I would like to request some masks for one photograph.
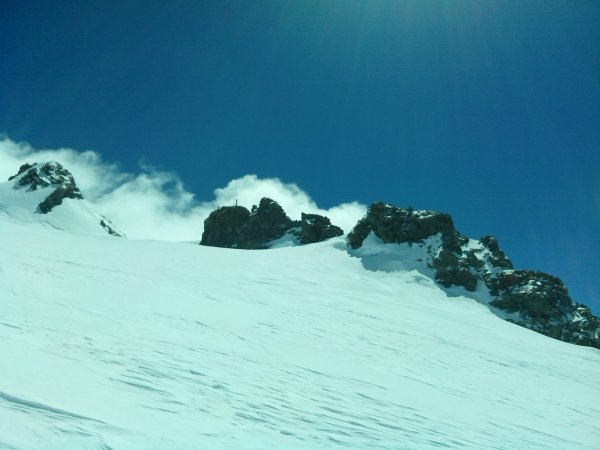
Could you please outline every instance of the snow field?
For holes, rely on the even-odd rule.
[[[29,224],[17,224],[0,216],[0,443],[0,448],[181,449],[357,448],[404,449],[457,448],[490,449],[600,449],[600,351],[562,343],[503,321],[474,300],[448,296],[429,279],[415,270],[377,271],[372,258],[350,257],[342,239],[306,246],[257,251],[219,249],[188,244],[129,240],[64,232]]]

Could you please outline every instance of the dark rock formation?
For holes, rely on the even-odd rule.
[[[55,207],[61,204],[65,198],[78,199],[84,198],[76,184],[72,174],[59,163],[55,162],[50,162],[42,165],[35,164],[23,164],[16,175],[10,177],[9,181],[14,179],[20,177],[17,182],[15,188],[28,188],[31,192],[43,188],[51,187],[55,189],[38,205],[38,211],[43,214],[47,214]]]
[[[470,240],[456,230],[449,215],[430,211],[415,211],[411,208],[399,208],[381,203],[373,203],[364,218],[360,220],[348,236],[348,245],[353,249],[359,248],[371,232],[384,243],[409,244],[423,245],[427,239],[427,264],[437,282],[443,287],[460,286],[472,292],[484,284],[491,297],[490,304],[492,311],[512,322],[551,337],[572,343],[600,348],[600,319],[592,315],[586,306],[573,303],[561,280],[545,273],[525,270],[513,270],[513,264],[500,248],[497,240],[491,236],[486,236],[477,241]]]
[[[258,206],[253,206],[252,212],[241,206],[234,206],[222,207],[212,212],[205,221],[203,234],[200,245],[230,248],[251,249],[265,249],[269,247],[269,243],[289,234],[297,239],[301,245],[322,241],[331,237],[343,235],[343,231],[338,227],[332,224],[328,218],[314,214],[302,214],[302,221],[292,221],[277,202],[268,198],[262,198]]]
[[[293,226],[293,222],[286,214],[281,206],[273,200],[268,198],[262,198],[257,206],[253,206],[245,229],[238,242],[237,248],[250,249],[262,249],[267,248],[268,243],[284,236]]]
[[[200,244],[210,246],[247,249],[266,249],[268,242],[281,238],[292,226],[292,221],[275,201],[264,197],[260,202],[258,207],[254,206],[251,212],[243,206],[222,207],[212,212],[204,222],[204,230]]]
[[[431,267],[435,268],[437,281],[446,288],[455,285],[463,286],[470,291],[475,291],[477,284],[477,279],[470,270],[472,264],[479,264],[467,255],[463,253],[462,246],[469,240],[456,231],[451,217],[447,214],[430,211],[415,211],[411,208],[399,208],[379,202],[370,205],[366,216],[358,222],[354,229],[348,234],[348,243],[353,248],[360,247],[365,238],[372,232],[385,243],[422,243],[425,239],[439,234],[441,243],[440,251],[434,256],[430,262]]]
[[[21,165],[18,172],[14,175],[9,177],[8,180],[9,181],[10,181],[17,177],[24,172],[36,165],[38,163],[28,164],[30,163],[26,163],[22,165]]]
[[[600,340],[594,338],[594,332],[600,330],[600,319],[592,315],[588,308],[583,305],[573,303],[564,284],[560,279],[548,274],[538,271],[516,270],[506,270],[486,279],[486,283],[494,299],[489,303],[493,306],[512,315],[507,320],[551,337],[568,342],[600,348]]]
[[[204,230],[200,244],[202,245],[219,247],[236,248],[245,227],[246,227],[250,214],[248,210],[241,206],[228,206],[219,208],[210,214],[204,223]]]
[[[455,230],[450,215],[428,211],[415,211],[411,208],[399,208],[379,202],[375,202],[369,207],[367,215],[360,220],[348,236],[348,242],[352,248],[358,248],[371,231],[385,243],[395,243],[420,242],[424,239],[438,233],[447,238],[454,238]]]
[[[299,240],[302,245],[319,242],[323,241],[327,239],[343,235],[343,231],[339,226],[332,225],[330,219],[324,216],[313,214],[308,214],[302,213],[301,218],[301,223],[299,235]]]
[[[488,260],[491,265],[496,268],[509,269],[513,269],[513,264],[500,248],[498,242],[496,238],[492,236],[484,236],[478,241],[489,251]]]
[[[117,231],[109,220],[105,218],[102,218],[100,222],[100,226],[109,234],[116,237],[123,237],[125,236]]]
[[[41,213],[45,214],[51,211],[55,207],[61,204],[65,198],[78,199],[83,199],[83,197],[79,190],[76,186],[61,187],[56,188],[44,201],[39,204],[38,208]]]

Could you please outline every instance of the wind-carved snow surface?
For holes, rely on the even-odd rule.
[[[394,449],[465,448],[476,449],[600,449],[600,352],[592,348],[570,345],[505,322],[474,300],[449,296],[415,266],[392,272],[362,265],[369,259],[349,256],[342,238],[312,245],[259,251],[231,250],[187,244],[126,240],[64,232],[0,219],[0,449],[313,449],[317,448]],[[424,251],[415,246],[407,251]]]

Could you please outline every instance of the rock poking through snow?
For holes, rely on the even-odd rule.
[[[486,291],[491,310],[502,318],[545,335],[567,342],[600,348],[600,318],[593,316],[587,306],[573,303],[566,288],[560,279],[543,272],[513,269],[513,264],[500,248],[497,239],[492,236],[486,236],[477,241],[468,238],[457,231],[450,215],[431,211],[417,211],[410,208],[400,208],[379,202],[371,205],[365,217],[361,219],[347,237],[347,243],[351,250],[359,249],[371,233],[384,244],[424,245],[427,239],[426,264],[438,284],[447,289],[456,286],[462,287],[475,298],[481,299],[475,291]],[[436,235],[439,239],[431,240]],[[438,242],[434,247],[431,242]]]
[[[208,246],[245,249],[263,249],[270,248],[272,243],[287,236],[292,240],[302,245],[318,242],[344,234],[340,228],[332,224],[328,218],[320,215],[302,213],[301,221],[294,221],[288,217],[283,209],[276,201],[266,197],[261,199],[258,206],[254,205],[251,211],[241,206],[227,206],[219,208],[211,213],[204,223],[204,230],[200,244]]]

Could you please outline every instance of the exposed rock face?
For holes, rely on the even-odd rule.
[[[265,249],[269,247],[269,243],[283,237],[288,234],[297,239],[301,245],[322,241],[331,237],[343,235],[343,231],[331,223],[328,218],[314,214],[302,214],[302,221],[292,221],[278,203],[268,198],[262,198],[258,206],[253,206],[252,212],[241,206],[222,207],[212,212],[204,222],[204,230],[200,244],[210,246],[246,249]]]
[[[348,236],[348,243],[353,248],[360,247],[365,238],[372,232],[385,243],[423,243],[424,239],[440,234],[442,243],[438,252],[431,257],[430,266],[436,270],[436,280],[444,286],[459,285],[470,291],[475,291],[477,284],[477,279],[470,270],[471,266],[480,263],[467,254],[463,254],[462,247],[469,240],[456,231],[451,217],[447,214],[430,211],[415,211],[411,208],[399,208],[377,202],[371,205],[366,216],[362,218]]]
[[[592,315],[586,306],[573,303],[561,280],[546,273],[513,269],[513,264],[500,248],[497,240],[491,236],[486,236],[477,241],[465,237],[456,230],[450,215],[429,211],[415,211],[411,208],[399,208],[378,202],[371,205],[366,216],[358,222],[347,238],[348,244],[353,250],[359,248],[371,232],[384,243],[425,245],[425,241],[438,235],[439,246],[427,245],[427,266],[436,280],[442,287],[461,286],[471,293],[480,287],[489,291],[492,311],[512,322],[551,337],[572,343],[600,348],[600,319]]]
[[[9,181],[22,175],[18,181],[16,187],[20,187],[27,188],[32,191],[42,188],[51,187],[55,189],[38,205],[38,211],[43,214],[47,214],[55,207],[61,204],[65,198],[78,199],[83,199],[83,196],[77,186],[71,173],[67,170],[58,162],[50,162],[42,165],[35,164],[25,164],[20,167],[19,172],[15,175],[10,177]]]
[[[299,240],[302,245],[319,242],[323,241],[327,239],[343,235],[343,230],[339,227],[331,224],[330,219],[324,216],[313,214],[308,214],[302,213],[301,218],[301,223],[299,235]]]
[[[273,200],[268,198],[262,198],[258,206],[253,206],[248,222],[239,242],[238,243],[238,248],[249,249],[262,249],[267,248],[267,243],[283,237],[282,236],[293,227],[293,222],[286,214],[281,206]]]
[[[248,210],[241,206],[229,206],[219,208],[211,213],[204,223],[204,230],[200,244],[210,246],[232,248],[236,248],[242,234],[247,224],[250,214]]]
[[[352,248],[358,248],[371,231],[385,243],[419,242],[430,236],[440,233],[447,238],[452,238],[455,232],[452,220],[449,215],[430,211],[415,211],[411,208],[399,208],[379,202],[375,202],[369,208],[367,215],[360,220],[348,236],[348,242]]]
[[[116,237],[124,237],[124,235],[117,231],[112,223],[107,219],[103,217],[100,221],[100,226],[109,234]]]
[[[586,306],[573,303],[566,288],[560,279],[542,272],[522,270],[507,270],[488,278],[486,283],[495,299],[489,304],[514,315],[507,320],[554,338],[573,343],[600,348],[600,340],[598,334],[600,330],[600,318],[593,316]]]

